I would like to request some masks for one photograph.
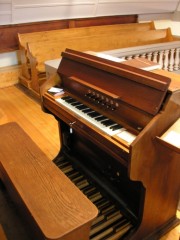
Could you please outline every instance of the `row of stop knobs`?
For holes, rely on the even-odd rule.
[[[116,103],[112,100],[107,97],[104,96],[98,93],[93,92],[89,92],[86,94],[84,95],[89,98],[91,100],[109,109],[114,110],[118,107],[118,103]]]

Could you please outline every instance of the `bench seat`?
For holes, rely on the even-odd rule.
[[[76,240],[80,240],[89,239],[89,234],[91,223],[98,214],[98,210],[83,194],[46,156],[22,129],[15,123],[9,123],[0,126],[0,176],[11,197],[29,224],[31,231],[37,239]]]

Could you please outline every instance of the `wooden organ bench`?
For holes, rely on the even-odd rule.
[[[0,126],[1,137],[0,138],[0,176],[3,182],[15,204],[21,211],[22,216],[28,224],[34,239],[42,239],[83,240],[89,238],[89,233],[92,220],[97,216],[97,209],[81,192],[46,156],[20,127],[15,123],[8,123]]]

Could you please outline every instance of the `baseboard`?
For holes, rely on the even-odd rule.
[[[18,83],[19,81],[19,77],[21,74],[21,66],[19,65],[14,65],[16,66],[1,67],[0,70],[0,88],[2,88],[14,85]]]

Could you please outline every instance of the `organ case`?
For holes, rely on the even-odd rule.
[[[92,227],[90,234],[90,239],[96,240],[100,239],[104,240],[129,239],[135,240],[144,239],[157,239],[179,223],[176,213],[179,198],[180,180],[179,169],[180,165],[179,156],[179,148],[170,143],[165,145],[161,136],[173,123],[178,122],[180,115],[180,98],[179,81],[174,81],[164,76],[125,65],[85,53],[67,49],[62,55],[62,59],[58,69],[59,81],[55,86],[62,89],[62,93],[57,99],[47,90],[56,83],[51,78],[41,88],[43,110],[54,115],[59,124],[61,147],[60,152],[54,162],[73,180],[73,174],[77,175],[82,181],[74,181],[99,209],[99,214]]]

